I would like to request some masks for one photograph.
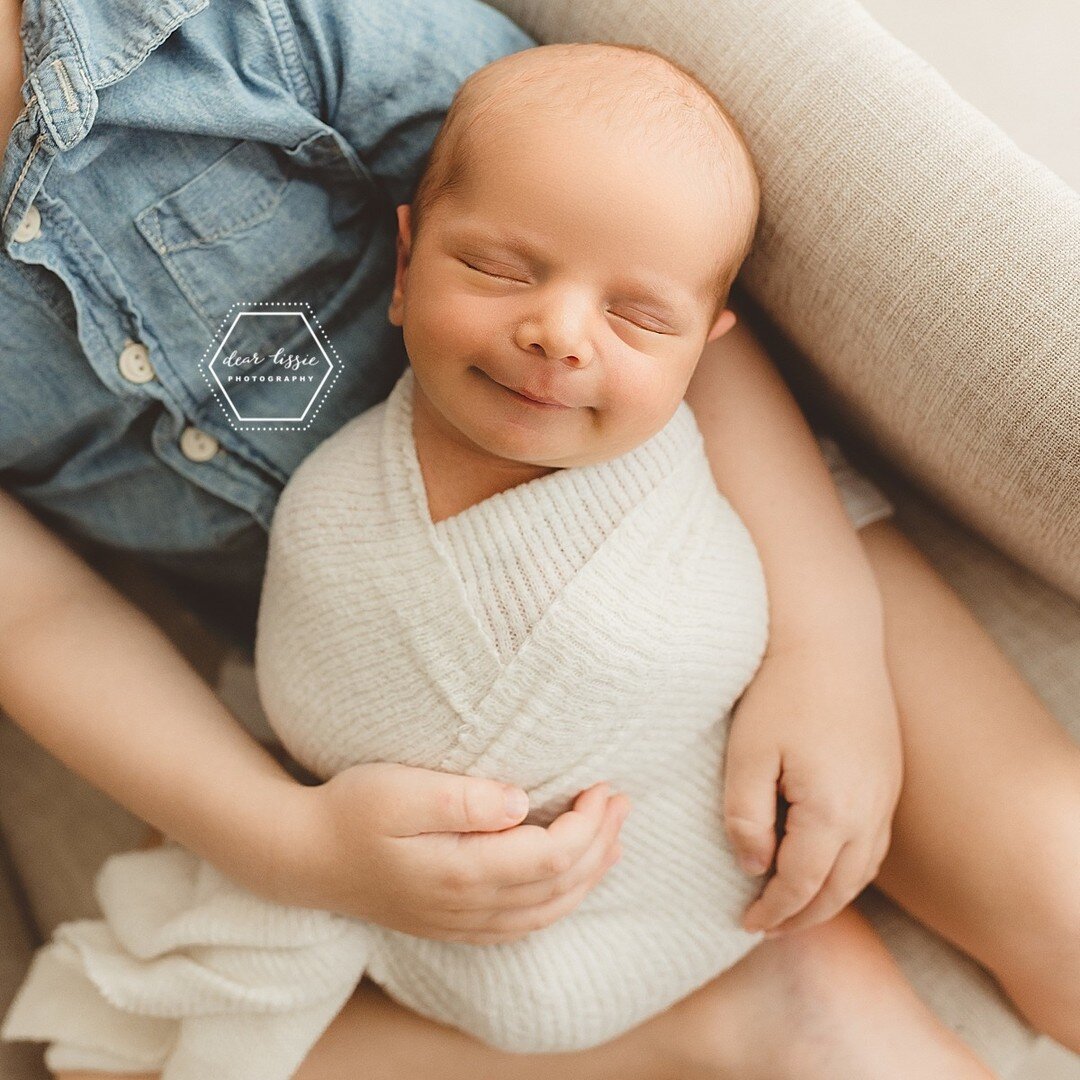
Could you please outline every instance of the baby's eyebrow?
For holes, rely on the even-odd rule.
[[[682,300],[677,294],[672,295],[670,283],[660,278],[654,281],[626,279],[618,284],[629,300],[647,305],[660,317],[677,318],[680,308],[691,303],[689,295]],[[458,237],[459,242],[480,244],[500,248],[534,263],[546,262],[543,257],[526,238],[510,233],[490,233],[469,229],[462,230]]]

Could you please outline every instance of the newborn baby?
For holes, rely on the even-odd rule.
[[[566,1051],[599,1044],[662,1011],[736,962],[761,938],[737,925],[758,884],[738,868],[722,829],[722,764],[729,711],[763,659],[768,612],[762,571],[746,528],[715,486],[693,415],[682,399],[703,347],[733,325],[727,291],[751,243],[757,215],[758,182],[743,140],[710,93],[682,71],[650,53],[601,44],[539,47],[498,60],[463,84],[438,137],[412,206],[399,207],[398,268],[389,318],[402,328],[411,365],[386,402],[355,419],[319,447],[296,471],[277,506],[259,621],[257,672],[266,714],[290,754],[323,779],[359,762],[388,761],[495,778],[530,792],[529,823],[547,825],[589,785],[608,780],[634,807],[621,833],[624,856],[569,915],[517,941],[486,945],[424,939],[325,912],[276,905],[253,896],[174,843],[109,859],[97,883],[106,921],[66,924],[38,958],[18,1004],[25,1018],[41,997],[38,1028],[53,1068],[163,1069],[164,1080],[287,1080],[365,973],[408,1007],[513,1052]]]

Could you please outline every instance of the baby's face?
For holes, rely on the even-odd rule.
[[[402,329],[416,381],[417,403],[447,424],[455,439],[489,457],[553,468],[590,464],[623,454],[658,432],[677,410],[705,342],[721,335],[735,320],[727,311],[713,324],[718,253],[731,248],[703,166],[673,153],[658,153],[591,126],[562,123],[487,137],[481,159],[471,161],[465,185],[435,203],[413,245],[408,206],[399,207],[398,270],[389,318]]]

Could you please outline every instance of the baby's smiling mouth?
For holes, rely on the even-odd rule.
[[[538,409],[547,410],[566,410],[574,407],[548,397],[534,395],[523,390],[517,390],[498,381],[477,367],[476,370],[497,386],[504,390],[516,400]]]

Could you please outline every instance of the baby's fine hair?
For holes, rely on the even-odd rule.
[[[653,140],[659,153],[675,149],[693,154],[717,175],[716,198],[725,201],[737,235],[716,262],[714,320],[725,307],[732,282],[752,246],[758,218],[761,185],[743,132],[714,93],[678,63],[651,48],[608,42],[545,45],[508,55],[473,73],[458,89],[432,146],[412,200],[411,221],[414,240],[434,205],[465,183],[473,138],[487,123],[498,122],[522,99],[552,114],[574,119],[587,110],[616,129],[633,125],[635,137]],[[626,69],[614,76],[612,62],[620,64]]]

